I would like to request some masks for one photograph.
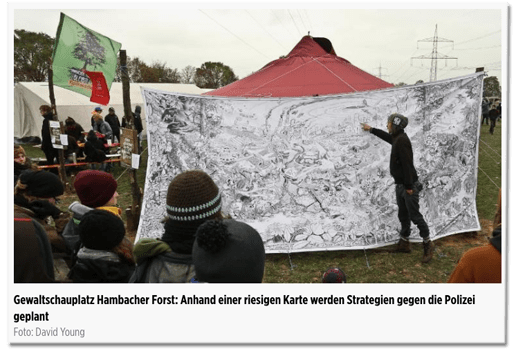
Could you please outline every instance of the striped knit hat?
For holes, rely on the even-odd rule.
[[[200,170],[190,170],[182,173],[176,176],[169,185],[167,195],[166,208],[169,219],[174,221],[185,222],[203,221],[212,218],[221,211],[221,194],[217,186],[208,174]]]

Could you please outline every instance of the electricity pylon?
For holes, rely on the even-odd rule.
[[[375,68],[378,69],[379,69],[379,73],[378,78],[381,79],[382,79],[382,71],[381,62],[379,68]],[[382,68],[385,69],[387,68]]]
[[[437,59],[458,59],[455,57],[451,57],[441,54],[437,52],[438,42],[452,42],[454,41],[442,38],[437,37],[437,25],[435,26],[435,32],[433,37],[421,40],[418,40],[418,42],[433,42],[433,49],[431,55],[424,55],[416,57],[411,57],[411,59],[431,59],[430,77],[430,81],[437,81]]]

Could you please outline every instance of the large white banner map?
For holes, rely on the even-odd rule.
[[[142,88],[147,120],[149,154],[144,197],[138,237],[162,237],[167,186],[178,173],[191,169],[202,169],[212,177],[222,191],[223,212],[254,227],[261,234],[267,253],[374,248],[397,242],[400,226],[397,216],[394,183],[389,171],[390,144],[361,129],[361,121],[386,131],[387,116],[395,112],[408,116],[409,124],[405,130],[412,142],[416,169],[424,188],[420,195],[420,206],[434,240],[451,234],[480,230],[475,201],[476,195],[480,109],[483,75],[479,73],[459,78],[398,88],[334,96],[321,96],[309,98],[274,98],[246,99],[183,95]],[[411,239],[420,240],[417,228],[413,225]]]

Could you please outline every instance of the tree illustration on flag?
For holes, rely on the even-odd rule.
[[[53,55],[53,84],[90,97],[90,101],[106,105],[109,101],[109,90],[114,79],[117,62],[117,54],[121,47],[121,44],[82,25],[62,12],[57,32]],[[92,84],[91,76],[95,76],[95,80]]]

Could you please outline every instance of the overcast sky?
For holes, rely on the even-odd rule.
[[[239,78],[243,78],[290,51],[306,34],[330,39],[338,56],[346,59],[359,68],[392,83],[414,84],[418,80],[429,82],[431,59],[417,59],[412,57],[431,57],[436,26],[438,38],[449,41],[436,43],[438,56],[458,59],[438,59],[437,80],[475,73],[475,67],[485,67],[488,76],[496,76],[502,84],[502,40],[507,29],[501,5],[476,5],[470,9],[460,3],[454,8],[444,8],[442,4],[413,9],[397,8],[386,3],[380,8],[354,8],[348,4],[305,5],[296,7],[292,4],[255,6],[247,4],[224,9],[222,5],[213,4],[201,6],[178,4],[153,6],[117,4],[101,9],[85,9],[93,6],[69,5],[25,5],[14,3],[11,8],[11,28],[45,33],[55,37],[61,11],[83,25],[121,43],[129,57],[138,57],[148,64],[158,61],[180,71],[188,65],[196,67],[207,61],[221,62],[231,67]]]

